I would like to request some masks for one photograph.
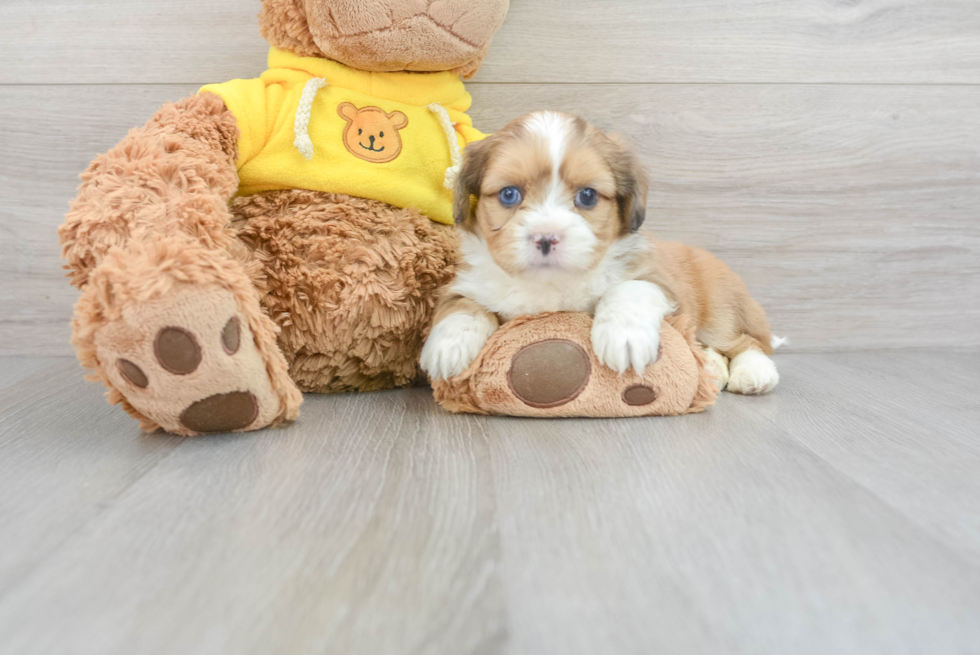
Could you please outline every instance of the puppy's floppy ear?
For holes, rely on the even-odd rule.
[[[494,137],[492,135],[482,140],[471,144],[465,148],[463,164],[454,189],[454,219],[457,226],[466,222],[473,216],[475,206],[470,197],[475,196],[479,198],[483,179],[493,146]]]
[[[608,154],[609,164],[613,172],[617,190],[616,197],[623,234],[636,232],[645,221],[648,186],[648,178],[645,170],[636,155],[619,135],[609,135],[613,145]]]

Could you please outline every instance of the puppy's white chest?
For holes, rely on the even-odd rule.
[[[577,311],[593,313],[598,302],[610,288],[628,278],[630,254],[637,250],[639,241],[631,239],[614,247],[594,270],[576,272],[567,272],[544,275],[511,276],[494,262],[482,241],[467,235],[463,239],[463,256],[469,267],[460,271],[453,285],[454,291],[477,302],[485,308],[507,320],[520,316],[557,311]]]
[[[512,279],[490,279],[480,276],[479,272],[467,271],[459,276],[454,286],[455,291],[476,301],[507,321],[521,315],[529,315],[557,311],[574,311],[593,312],[601,294],[587,284],[563,284],[550,281],[518,282]]]

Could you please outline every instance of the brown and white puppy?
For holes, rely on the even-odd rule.
[[[773,341],[764,311],[748,292],[740,278],[708,252],[676,243],[662,242],[638,231],[645,218],[647,177],[632,152],[578,117],[556,112],[538,112],[518,119],[486,139],[468,147],[455,195],[455,220],[461,228],[462,258],[456,279],[438,297],[433,328],[422,352],[421,366],[434,380],[455,376],[469,366],[498,325],[517,316],[554,311],[581,311],[593,313],[592,346],[601,363],[622,374],[631,366],[640,374],[658,357],[662,318],[680,309],[694,321],[720,382],[734,392],[752,394],[770,392],[780,379],[771,358]]]

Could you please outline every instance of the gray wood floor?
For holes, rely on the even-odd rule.
[[[0,653],[33,653],[584,653],[977,653],[980,635],[980,352],[884,352],[778,355],[784,382],[771,397],[745,398],[726,395],[706,414],[666,419],[544,421],[454,416],[442,412],[425,389],[308,398],[301,421],[283,430],[194,439],[140,434],[131,419],[101,401],[99,387],[83,383],[71,358],[0,358]]]

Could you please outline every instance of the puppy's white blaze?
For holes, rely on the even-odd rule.
[[[557,181],[561,164],[564,159],[567,142],[570,132],[571,126],[568,118],[554,112],[542,111],[533,113],[526,119],[524,126],[528,131],[541,137],[548,144],[549,152],[553,168],[553,181]]]
[[[759,350],[751,349],[738,355],[731,360],[729,371],[728,391],[736,393],[751,395],[769,393],[779,383],[779,375],[773,361]]]
[[[526,268],[538,267],[553,268],[564,267],[582,269],[590,265],[597,238],[585,220],[574,209],[574,199],[561,178],[560,169],[565,157],[572,125],[568,118],[557,113],[544,111],[531,114],[523,125],[532,134],[536,135],[547,145],[552,171],[546,192],[541,200],[529,206],[522,216],[524,229],[517,245],[517,261]],[[535,237],[553,233],[560,241],[548,256],[541,255],[535,243]]]
[[[650,282],[631,280],[617,284],[608,291],[597,304],[591,336],[594,351],[600,362],[622,375],[631,365],[638,375],[642,375],[646,367],[657,360],[659,350],[661,324],[664,317],[677,310],[658,286]]]
[[[545,270],[532,275],[511,276],[495,262],[485,242],[473,233],[463,232],[461,236],[461,258],[468,266],[461,267],[452,285],[453,291],[471,299],[508,321],[520,315],[530,315],[554,311],[574,311],[593,312],[599,299],[612,287],[629,279],[632,260],[647,247],[644,238],[638,234],[623,238],[614,243],[596,267],[590,270]]]
[[[463,372],[476,358],[489,337],[495,330],[495,325],[484,315],[476,316],[464,313],[454,313],[446,317],[434,326],[423,348],[420,361],[421,367],[432,379],[443,380],[453,377]]]

